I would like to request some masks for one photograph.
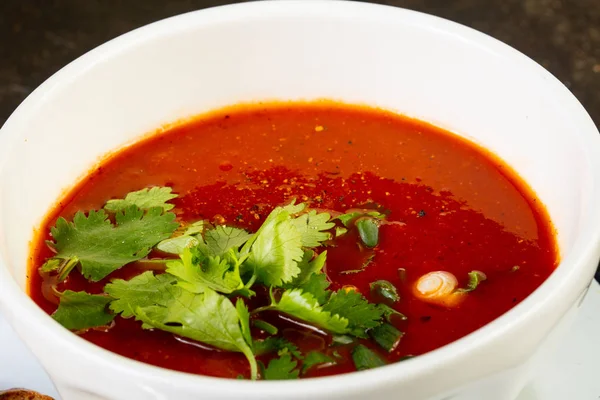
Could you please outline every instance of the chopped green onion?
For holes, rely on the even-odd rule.
[[[383,315],[383,316],[388,322],[392,322],[392,320],[394,316],[403,321],[408,319],[405,315],[394,309],[385,304],[381,303],[376,306],[382,311]]]
[[[377,246],[379,237],[379,224],[372,218],[365,217],[359,219],[356,224],[361,240],[367,248],[372,248]]]
[[[395,350],[404,334],[392,325],[387,323],[384,323],[370,330],[369,329],[369,334],[372,339],[384,349],[389,352],[391,352]]]
[[[277,335],[278,331],[277,327],[265,321],[261,320],[253,320],[253,325],[257,328],[264,331],[269,334],[272,335]]]
[[[392,302],[396,302],[400,300],[400,296],[399,296],[396,288],[393,284],[388,281],[384,280],[378,280],[371,283],[370,288],[372,293]]]

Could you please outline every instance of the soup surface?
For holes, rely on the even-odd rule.
[[[506,165],[481,149],[449,133],[425,123],[380,110],[326,102],[243,105],[225,109],[174,126],[110,155],[50,211],[31,250],[30,293],[36,303],[60,322],[90,342],[127,357],[166,368],[211,376],[277,379],[331,375],[369,368],[423,354],[460,338],[485,325],[523,300],[553,272],[558,258],[552,227],[543,206]],[[163,218],[161,227],[143,227],[123,239],[148,240],[132,258],[130,254],[107,270],[108,263],[72,249],[78,239],[83,253],[96,252],[110,233],[79,238],[95,211],[106,207],[107,223],[118,225],[133,210],[119,211],[116,199],[123,199],[128,193],[152,187],[164,194],[170,205],[158,211],[139,209],[141,221],[152,212]],[[174,270],[190,267],[209,273],[213,261],[193,246],[209,241],[210,231],[223,226],[245,229],[229,231],[245,236],[237,242],[229,236],[232,256],[221,253],[218,262],[227,260],[226,272],[242,282],[234,291],[200,283],[202,276],[189,277],[189,269],[177,275]],[[156,294],[166,287],[190,297],[184,318],[176,319],[180,312],[158,300],[125,305],[117,286],[143,273],[145,278],[170,277],[163,287],[153,286],[147,291]],[[304,210],[283,211],[288,221],[303,220],[314,243],[303,236],[302,243],[289,239],[283,227],[267,238],[268,226],[250,247],[251,235],[291,202],[305,206]],[[206,325],[207,319],[232,325],[229,345],[204,339]],[[250,316],[230,313],[235,305],[248,307]],[[190,329],[185,320],[191,311],[201,319]],[[258,360],[258,370],[251,373],[251,358]],[[209,296],[219,307],[208,309]],[[243,262],[243,253],[249,249],[253,253]],[[169,188],[178,196],[169,200]]]

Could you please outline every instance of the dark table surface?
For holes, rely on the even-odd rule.
[[[37,86],[64,65],[96,46],[123,33],[156,20],[193,10],[229,3],[233,1],[201,0],[0,0],[0,126],[19,103]],[[529,56],[545,67],[566,85],[584,105],[596,123],[600,124],[600,0],[392,0],[375,2],[408,8],[440,16],[477,29],[505,42]]]

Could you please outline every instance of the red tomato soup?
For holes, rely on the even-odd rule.
[[[229,226],[255,233],[274,209],[293,202],[307,207],[296,216],[327,213],[327,238],[310,247],[312,259],[326,251],[326,260],[319,272],[329,286],[323,293],[350,302],[338,312],[345,322],[318,319],[328,310],[327,318],[333,318],[335,306],[322,299],[313,301],[310,318],[268,305],[275,301],[282,305],[284,293],[295,290],[290,282],[272,285],[270,271],[259,274],[251,288],[255,295],[237,291],[215,295],[231,309],[239,299],[251,310],[246,341],[258,364],[257,378],[272,379],[323,376],[349,372],[419,356],[465,336],[508,311],[535,290],[553,271],[559,261],[553,228],[543,205],[507,165],[482,149],[440,128],[378,109],[327,102],[242,105],[221,110],[173,126],[108,156],[58,202],[45,219],[33,244],[29,278],[30,296],[49,314],[55,313],[67,290],[106,296],[104,315],[94,326],[65,325],[88,341],[123,356],[165,368],[216,377],[251,378],[248,354],[168,329],[181,326],[164,321],[163,330],[157,325],[143,327],[136,311],[151,319],[151,312],[165,305],[159,302],[149,309],[132,307],[134,315],[117,314],[109,295],[103,295],[105,284],[151,271],[155,277],[165,273],[165,259],[180,260],[176,254],[167,254],[149,245],[152,250],[94,282],[82,276],[86,266],[73,261],[74,268],[63,281],[55,272],[39,272],[41,265],[67,251],[45,241],[60,242],[59,232],[49,233],[61,216],[71,223],[77,211],[101,210],[109,199],[123,199],[128,193],[151,187],[169,187],[179,196],[169,201],[177,222],[184,225],[203,220],[205,227]],[[253,262],[255,267],[278,251],[272,244]],[[372,333],[384,325],[392,331],[386,342]],[[306,244],[284,265],[298,266]],[[451,287],[446,297],[428,296],[447,283]],[[186,294],[201,302],[209,295],[201,289]],[[362,363],[358,347],[377,361]],[[242,265],[242,284],[246,284],[252,271]],[[244,324],[239,325],[235,316],[235,332],[244,331]],[[196,321],[194,331],[202,331],[203,321]],[[109,211],[106,223],[118,223]],[[388,311],[371,314],[380,304]],[[285,372],[277,371],[278,363],[289,366]],[[271,349],[260,349],[270,337]],[[82,308],[85,319],[95,313]],[[259,239],[250,247],[258,253]],[[207,312],[207,318],[221,318]],[[343,223],[340,215],[350,216]]]

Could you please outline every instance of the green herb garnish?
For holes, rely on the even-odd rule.
[[[354,211],[356,212],[352,212],[346,213],[338,216],[333,220],[339,220],[346,227],[351,226],[354,221],[359,217],[366,216],[378,219],[385,219],[385,215],[377,211],[367,211],[363,212],[359,211]]]
[[[392,324],[386,323],[377,326],[369,331],[369,336],[378,344],[384,349],[389,352],[394,351],[398,345],[403,335],[404,334],[393,326]]]
[[[62,260],[74,260],[81,265],[82,273],[84,277],[93,281],[99,281],[111,273],[127,264],[144,258],[156,244],[172,235],[178,225],[175,221],[175,215],[171,213],[163,213],[162,208],[152,208],[146,211],[132,205],[115,213],[116,224],[111,223],[105,210],[90,211],[87,216],[81,212],[77,212],[72,222],[68,222],[62,217],[58,219],[55,226],[51,229],[53,241],[48,241],[48,245],[58,253],[52,258]]]
[[[336,344],[344,345],[354,343],[356,338],[348,335],[333,335],[332,338],[332,342]]]
[[[263,375],[264,379],[269,380],[276,380],[297,379],[300,373],[297,368],[298,362],[292,359],[291,354],[285,354],[280,357],[273,359],[269,362],[268,367],[264,369]]]
[[[305,357],[303,361],[302,370],[302,374],[305,374],[308,370],[314,366],[326,364],[335,364],[335,360],[327,355],[323,353],[316,351],[310,351]]]
[[[117,316],[141,320],[143,329],[159,329],[221,349],[244,354],[250,366],[252,379],[295,379],[317,365],[335,363],[334,358],[314,350],[303,355],[295,344],[285,339],[277,325],[260,319],[260,312],[275,311],[333,335],[334,343],[349,345],[370,337],[388,351],[399,339],[399,331],[387,322],[392,315],[403,315],[384,304],[373,304],[356,291],[329,291],[330,283],[324,270],[328,251],[318,249],[355,224],[364,245],[372,248],[378,244],[378,220],[385,217],[377,212],[348,213],[332,219],[330,213],[307,209],[304,203],[275,207],[255,233],[225,225],[213,226],[201,220],[180,228],[169,201],[177,197],[169,187],[156,187],[130,193],[123,199],[110,200],[103,209],[77,213],[71,222],[61,217],[52,229],[53,240],[47,244],[57,252],[39,270],[62,281],[78,267],[85,278],[95,282],[102,280],[114,271],[136,261],[165,264],[164,273],[146,271],[128,280],[116,279],[106,284],[102,294],[66,291],[60,295],[60,305],[52,317],[67,328],[78,331],[108,325]],[[351,354],[358,369],[371,368],[385,363],[364,345],[358,345]],[[270,294],[270,303],[259,307],[247,299],[255,295],[253,285],[265,285]],[[176,259],[144,259],[154,249],[176,255]],[[251,326],[267,333],[269,337],[261,340],[253,339]],[[378,285],[386,290],[388,300],[393,300],[395,291],[384,285]],[[266,368],[256,357],[271,359]],[[340,221],[345,227],[336,226],[335,220]]]
[[[250,363],[252,379],[257,379],[257,366],[254,354],[243,332],[244,328],[248,326],[248,313],[240,313],[227,297],[220,295],[211,289],[207,289],[201,294],[192,293],[175,286],[174,298],[164,306],[160,305],[155,305],[147,307],[137,307],[134,314],[136,319],[143,322],[143,328],[154,328],[170,332],[193,339],[224,350],[240,352],[244,354]],[[246,318],[243,322],[240,318]]]
[[[112,299],[104,295],[92,295],[85,292],[76,292],[68,290],[61,294],[60,299],[60,306],[51,316],[69,330],[78,330],[107,325],[113,320],[115,316],[107,312],[107,307]]]
[[[206,287],[222,293],[229,294],[244,288],[239,269],[240,263],[235,254],[231,253],[229,258],[225,257],[208,255],[202,251],[203,247],[196,247],[192,248],[185,248],[179,261],[168,261],[166,271],[179,279],[178,284],[185,289],[195,293],[203,293]]]
[[[384,280],[378,280],[370,283],[370,288],[372,293],[385,299],[393,303],[400,301],[400,297],[395,286],[388,281]]]
[[[166,253],[175,254],[181,254],[185,248],[193,247],[199,245],[202,240],[201,234],[206,226],[205,222],[202,220],[190,224],[182,235],[163,240],[156,245],[157,249]]]
[[[167,202],[178,197],[177,195],[172,193],[172,189],[169,187],[153,187],[151,188],[147,188],[127,194],[125,199],[114,199],[107,202],[104,208],[106,210],[112,212],[124,211],[132,206],[142,209],[161,208],[165,211],[169,211],[175,207]]]
[[[361,218],[356,222],[356,226],[358,230],[361,240],[367,248],[372,248],[378,245],[379,239],[379,225],[374,218]]]
[[[294,224],[302,236],[302,246],[310,248],[313,247],[317,247],[321,245],[321,243],[331,238],[331,233],[326,232],[335,226],[335,224],[329,221],[331,216],[327,213],[319,213],[315,210],[310,211],[301,215],[294,219]]]
[[[469,281],[466,288],[462,288],[457,290],[457,292],[461,293],[465,293],[470,292],[476,289],[479,285],[479,284],[487,279],[486,275],[482,272],[477,270],[475,270],[468,273],[469,279]]]
[[[335,231],[335,237],[337,238],[341,236],[342,236],[348,232],[348,230],[346,227],[340,226],[336,226]]]
[[[331,291],[327,290],[330,285],[326,275],[322,273],[315,273],[305,282],[299,285],[298,288],[302,290],[302,292],[307,293],[311,293],[320,305],[324,305],[331,295]]]
[[[263,340],[258,341],[254,341],[253,345],[254,351],[256,356],[258,356],[275,352],[278,353],[288,353],[292,354],[295,358],[299,359],[303,358],[301,354],[296,345],[281,337],[270,337]]]
[[[385,304],[381,303],[376,306],[382,311],[383,316],[388,322],[392,322],[393,317],[400,319],[401,320],[406,320],[407,318],[405,315]]]
[[[272,310],[284,313],[330,332],[343,334],[348,332],[348,319],[324,310],[316,299],[312,294],[304,292],[300,289],[291,289],[283,292],[280,299],[276,301],[272,296],[272,304],[269,306],[254,310],[254,312],[259,312],[265,310]]]
[[[348,333],[361,338],[367,337],[366,330],[375,327],[381,323],[382,311],[374,304],[369,302],[360,294],[354,291],[340,290],[332,294],[328,302],[323,306],[323,310],[339,316],[347,320],[348,324],[344,332],[335,332],[338,333]]]
[[[282,286],[283,283],[291,281],[301,273],[298,264],[302,259],[304,252],[302,248],[302,235],[292,221],[292,215],[287,208],[277,207],[271,213],[256,233],[244,246],[241,251],[244,255],[249,254],[247,262],[249,267],[256,275],[257,281],[269,286]]]
[[[124,318],[130,318],[136,315],[136,309],[148,307],[155,305],[167,306],[178,293],[178,288],[174,285],[178,282],[174,276],[167,274],[154,275],[152,271],[147,271],[127,281],[119,279],[105,285],[104,291],[114,300],[110,304],[110,309],[115,313],[119,313]]]
[[[277,335],[278,333],[278,328],[275,326],[267,322],[262,320],[257,319],[253,321],[253,326],[259,329],[264,331],[270,335]]]
[[[356,368],[358,371],[375,368],[386,365],[386,362],[378,355],[373,351],[367,347],[359,343],[352,352],[352,358]]]

